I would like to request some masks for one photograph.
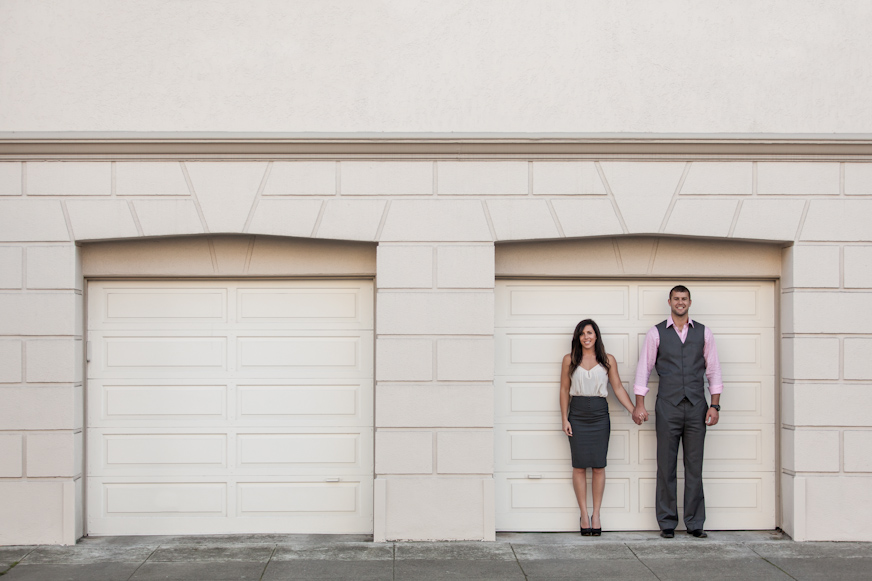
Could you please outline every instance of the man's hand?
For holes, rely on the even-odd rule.
[[[706,416],[705,420],[706,426],[710,427],[716,425],[719,420],[719,413],[714,407],[709,407]]]
[[[645,408],[643,404],[636,404],[633,414],[633,418],[635,422],[639,425],[643,422],[648,420],[648,413]]]

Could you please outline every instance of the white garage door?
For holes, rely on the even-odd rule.
[[[570,481],[571,471],[568,441],[560,429],[558,390],[560,362],[569,349],[572,332],[580,319],[591,317],[599,323],[607,351],[615,356],[624,385],[631,388],[641,345],[648,329],[668,316],[667,294],[673,283],[661,282],[571,281],[498,281],[496,304],[496,530],[535,531],[565,531],[578,529],[578,511]],[[693,302],[690,315],[713,328],[725,380],[720,423],[707,432],[704,471],[708,529],[771,529],[775,527],[774,366],[774,284],[770,282],[695,282],[690,285]],[[639,428],[610,392],[609,401],[612,423],[602,521],[607,530],[657,530],[654,508],[656,457],[654,414],[657,375],[653,372],[646,403],[651,419]],[[679,505],[684,484],[679,470]]]
[[[141,282],[91,282],[88,287],[88,325],[89,353],[87,397],[88,534],[99,535],[233,533],[260,532],[363,533],[372,532],[373,428],[372,400],[373,332],[372,284],[368,281],[223,281]]]

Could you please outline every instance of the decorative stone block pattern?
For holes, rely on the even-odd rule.
[[[11,293],[0,295],[0,335],[70,335],[81,334],[81,330],[77,325],[77,296],[72,293],[36,293],[16,294]]]
[[[78,200],[65,202],[72,227],[73,233],[76,240],[93,240],[135,237],[139,236],[128,202],[123,200]]]
[[[189,196],[190,192],[180,162],[115,162],[115,168],[116,194],[120,196]]]
[[[19,162],[0,162],[0,196],[20,196],[23,194],[22,187],[22,164]]]
[[[392,201],[380,238],[381,241],[407,242],[426,241],[452,242],[457,241],[492,241],[492,237],[481,201],[468,200],[405,200],[400,199]]]
[[[844,338],[844,378],[851,380],[872,380],[872,338]]]
[[[372,241],[376,239],[379,225],[387,202],[382,200],[352,200],[340,199],[327,201],[316,235],[319,238],[328,238],[350,240]]]
[[[408,339],[380,338],[376,343],[376,380],[381,381],[428,381],[433,379],[433,341],[429,339]]]
[[[851,333],[863,334],[872,332],[872,292],[861,292],[841,293],[808,291],[792,293],[792,310],[795,314],[793,322],[793,333],[831,333],[836,334]],[[838,308],[833,308],[836,300],[838,301]]]
[[[419,162],[415,161],[401,162],[378,161],[366,162],[344,161],[340,163],[341,178],[340,182],[342,195],[388,195],[393,196],[416,195],[433,195],[433,162],[427,161]]]
[[[67,386],[40,386],[38,387],[5,387],[0,390],[0,424],[7,430],[69,430],[82,428],[82,388]]]
[[[782,430],[782,438],[785,443],[784,468],[798,472],[840,472],[840,434],[838,430],[812,430],[804,428],[798,428],[794,430]]]
[[[867,497],[868,491],[872,489],[872,477],[853,474],[849,475],[815,476],[805,478],[805,502],[801,508],[805,508],[806,541],[853,541],[868,542],[872,541],[872,528],[863,524],[872,521],[872,503],[858,501]]]
[[[294,161],[290,162],[282,161],[276,161],[272,163],[267,182],[262,195],[304,196],[308,195],[331,196],[336,194],[336,162],[330,161]]]
[[[441,381],[493,381],[494,375],[494,341],[491,337],[481,339],[438,339],[436,343],[437,359],[436,378]]]
[[[869,226],[872,221],[872,200],[856,199],[840,199],[836,200],[810,200],[808,213],[801,235],[801,240],[814,241],[840,241],[853,242],[857,241],[866,242],[872,241],[872,230]]]
[[[282,236],[310,237],[322,207],[323,201],[312,199],[296,199],[292,200],[278,199],[261,199],[258,203],[253,217],[247,231],[249,233]]]
[[[547,204],[544,200],[516,199],[518,200],[491,200],[486,203],[496,232],[497,240],[515,240],[556,238],[560,235]]]
[[[0,241],[29,241],[38,242],[69,241],[70,237],[66,224],[60,200],[10,199],[0,199]]]
[[[430,431],[394,431],[378,430],[375,437],[375,468],[376,474],[431,474],[433,470],[433,438]]]
[[[9,246],[7,247],[0,247],[0,289],[18,289],[22,288],[23,274],[23,247]]]
[[[78,196],[109,196],[112,192],[112,177],[111,162],[66,162],[48,161],[46,162],[26,162],[27,195]]]
[[[524,195],[529,193],[529,184],[528,161],[439,161],[437,165],[438,195],[449,195],[488,196],[495,195]]]
[[[71,245],[55,245],[53,246],[30,246],[26,248],[27,265],[26,272],[27,288],[32,289],[82,289],[81,270],[76,253],[75,247]]]
[[[850,427],[869,426],[868,411],[872,405],[872,392],[867,385],[830,383],[798,382],[793,387],[793,423],[798,426],[837,426]],[[852,404],[845,406],[846,401]]]
[[[602,162],[601,165],[608,184],[630,234],[658,233],[671,200],[675,194],[686,164],[674,162]]]
[[[0,481],[0,498],[5,499],[0,505],[0,545],[53,544],[73,544],[76,539],[72,534],[65,536],[64,519],[59,516],[64,514],[65,495],[67,483],[56,481]]]
[[[441,474],[492,474],[494,469],[494,439],[492,431],[439,431],[436,437],[437,463],[437,472]]]
[[[22,372],[22,341],[13,339],[4,339],[0,341],[0,383],[20,383],[23,377]]]
[[[619,235],[623,233],[623,229],[615,212],[612,199],[592,198],[573,199],[565,198],[551,200],[551,204],[566,237],[577,237],[596,236]]]
[[[822,162],[757,162],[757,193],[761,195],[776,194],[807,195],[838,195],[840,191],[840,171],[838,163]]]
[[[160,200],[135,200],[133,204],[144,235],[149,236],[161,236],[199,234],[205,231],[195,205],[191,199],[162,199]]]
[[[28,340],[25,344],[26,360],[25,375],[27,383],[74,383],[83,381],[83,345],[81,340],[65,339],[46,339],[44,340]]]
[[[493,385],[403,385],[383,384],[376,388],[376,426],[384,427],[493,427]]]
[[[838,288],[840,284],[840,248],[834,245],[828,246],[795,245],[790,249],[789,258],[785,265],[784,282],[785,287],[830,288]]]
[[[787,338],[783,340],[783,349],[782,356],[783,364],[782,373],[784,378],[803,380],[839,379],[839,338],[801,338]]]
[[[738,203],[738,200],[718,199],[692,199],[679,199],[673,208],[664,231],[668,233],[689,236],[708,236],[725,238],[729,233]]]
[[[413,246],[403,245],[379,244],[377,251],[377,273],[376,283],[379,288],[433,288],[433,247],[429,245],[417,245]]]
[[[872,288],[872,246],[858,246],[848,245],[844,247],[844,286],[847,288]]]
[[[27,477],[72,477],[81,473],[81,466],[76,464],[76,460],[81,457],[81,443],[76,440],[81,438],[81,433],[65,432],[63,433],[32,433],[27,435],[26,450]]]
[[[436,283],[439,288],[494,288],[495,251],[493,244],[482,244],[480,245],[445,245],[437,247],[437,262],[436,267],[437,279]]]
[[[869,452],[872,448],[872,431],[868,430],[847,430],[843,432],[844,444],[844,468],[845,472],[863,472],[872,473],[872,456]]]
[[[533,186],[533,193],[537,195],[561,196],[572,195],[606,195],[607,191],[600,177],[594,162],[543,162],[532,162]]]
[[[185,162],[186,167],[197,198],[206,221],[208,231],[214,233],[235,233],[242,232],[251,207],[265,174],[268,164],[260,162]]]
[[[866,162],[862,163],[845,163],[845,194],[850,195],[872,195],[872,162]]]
[[[23,436],[18,434],[0,434],[0,478],[19,478],[23,476]]]
[[[492,531],[484,529],[484,484],[482,478],[455,478],[411,477],[387,480],[387,495],[390,500],[385,522],[385,538],[395,540],[431,540],[446,539],[463,540],[483,540],[486,534],[492,535]]]
[[[494,297],[492,292],[405,292],[383,291],[378,293],[377,304],[379,315],[376,325],[378,334],[492,335],[493,331],[493,321]]]
[[[681,191],[681,195],[697,195],[704,194],[727,195],[752,195],[753,173],[751,162],[703,162],[693,161],[690,167]]]
[[[805,202],[801,200],[787,199],[782,200],[774,199],[758,199],[744,199],[732,237],[737,238],[764,240],[776,240],[793,241],[796,237]]]

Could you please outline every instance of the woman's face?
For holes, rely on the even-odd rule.
[[[586,325],[583,329],[580,335],[580,341],[583,347],[588,348],[593,348],[597,337],[592,325]]]

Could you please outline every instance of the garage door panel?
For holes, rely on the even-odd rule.
[[[88,367],[88,526],[90,534],[190,534],[264,532],[301,533],[363,533],[372,531],[373,427],[373,337],[372,282],[362,281],[157,281],[149,282],[92,282],[88,286],[90,359]]]
[[[702,282],[687,283],[692,293],[691,317],[709,324],[714,328],[723,328],[737,325],[747,325],[749,321],[757,322],[765,326],[771,326],[774,316],[774,287],[770,284],[757,284],[721,282],[716,283]],[[674,285],[670,283],[646,284],[639,285],[639,320],[650,321],[655,324],[665,319],[670,312],[667,302],[668,292]]]
[[[279,320],[292,320],[298,322],[362,323],[366,313],[360,303],[361,297],[356,288],[340,289],[324,288],[285,289],[257,288],[240,289],[237,295],[238,306],[236,320],[241,323],[252,322],[264,322],[273,323]]]
[[[124,422],[135,419],[148,420],[166,419],[172,421],[189,421],[195,419],[210,421],[224,421],[227,417],[227,385],[155,385],[107,383],[95,380],[89,383],[90,393],[88,423],[92,424],[115,421]]]
[[[318,433],[299,433],[297,434],[241,434],[237,437],[238,461],[240,468],[255,467],[264,470],[266,465],[274,466],[278,465],[299,464],[317,465],[324,469],[351,467],[360,468],[361,460],[361,433],[330,434]]]
[[[89,315],[95,328],[101,328],[114,324],[151,324],[218,323],[227,321],[227,289],[203,288],[166,287],[160,289],[138,288],[134,287],[110,288],[103,292],[93,293],[89,298]]]
[[[359,510],[361,492],[359,482],[291,482],[249,483],[242,482],[237,485],[238,496],[238,515],[280,518],[285,518],[288,513],[318,513],[324,515],[334,513],[355,513]]]
[[[498,423],[509,422],[516,424],[547,424],[557,427],[561,425],[559,405],[559,383],[555,381],[539,380],[533,379],[529,381],[509,381],[498,377],[495,382],[496,404],[495,419]],[[611,390],[607,398],[612,424],[632,424],[632,418]],[[625,381],[623,386],[628,395],[632,393],[631,386]]]
[[[238,337],[238,366],[241,371],[266,367],[329,367],[358,369],[360,362],[360,337],[252,337]]]
[[[349,534],[372,533],[372,480],[347,478],[339,482],[325,482],[312,479],[297,479],[278,476],[270,482],[254,482],[240,478],[221,483],[206,479],[160,483],[105,483],[98,481],[89,485],[89,521],[100,525],[107,535],[118,535],[132,529],[143,535],[167,534],[172,535],[201,534],[204,522],[209,523],[214,534],[274,533],[279,534],[293,533],[304,530],[314,533],[330,533],[339,530]],[[107,497],[110,493],[113,497],[110,512]],[[298,506],[303,506],[303,510],[294,510]],[[310,510],[314,506],[322,510]]]
[[[223,337],[189,337],[167,336],[133,337],[103,336],[90,339],[100,341],[104,347],[100,352],[101,357],[93,361],[97,365],[101,365],[106,371],[135,370],[147,373],[149,369],[160,370],[167,368],[206,368],[223,371],[227,369],[227,339]]]
[[[182,466],[196,471],[208,467],[227,468],[227,436],[223,434],[105,434],[101,436],[104,455],[104,468],[108,470],[119,467],[165,464]]]
[[[503,287],[506,291],[496,296],[496,327],[514,326],[512,327],[541,326],[544,321],[553,326],[569,326],[574,327],[581,318],[601,316],[607,316],[611,318],[627,318],[629,314],[629,288],[625,285],[594,285],[583,289],[572,283],[557,282],[542,284],[529,284],[522,282],[505,282]],[[581,312],[587,313],[580,317]]]
[[[357,416],[360,410],[359,405],[362,390],[360,385],[239,385],[238,390],[238,416],[243,419],[256,419],[268,416]]]
[[[503,428],[497,428],[495,432],[495,452],[499,465],[508,471],[515,470],[526,470],[530,474],[540,474],[544,472],[562,471],[571,465],[571,453],[568,438],[561,430],[546,426],[531,426],[520,429],[507,430]],[[632,463],[636,456],[636,438],[631,429],[612,428],[607,455],[608,466]]]

